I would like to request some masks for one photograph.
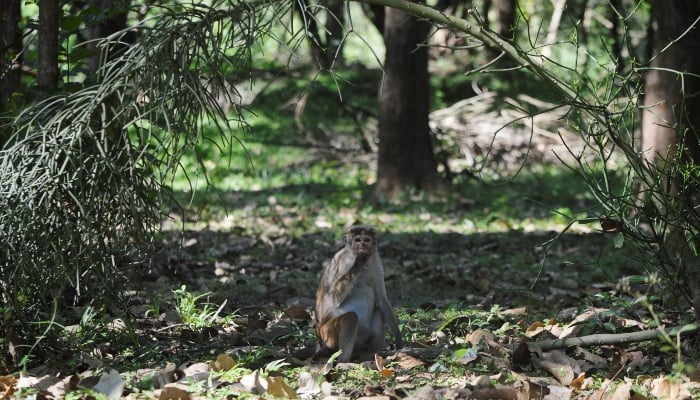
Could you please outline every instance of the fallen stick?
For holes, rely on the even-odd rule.
[[[698,329],[698,324],[690,324],[682,326],[674,327],[666,329],[662,328],[652,330],[615,334],[596,334],[584,336],[531,342],[526,343],[529,349],[532,346],[536,347],[543,351],[548,351],[558,349],[563,349],[574,346],[596,346],[614,344],[624,344],[652,340],[658,340],[662,337],[684,336],[694,332]]]

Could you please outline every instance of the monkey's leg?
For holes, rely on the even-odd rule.
[[[375,353],[383,348],[385,344],[384,329],[384,320],[380,310],[377,309],[373,312],[372,317],[370,324],[370,336],[368,339],[367,345],[366,347],[368,352]]]
[[[357,314],[354,312],[350,312],[338,317],[339,335],[338,340],[339,348],[343,351],[339,358],[339,361],[344,362],[348,362],[351,360],[357,337],[359,324]]]

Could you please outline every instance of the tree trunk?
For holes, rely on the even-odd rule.
[[[679,274],[686,277],[697,318],[700,322],[700,258],[695,250],[700,248],[700,236],[689,239],[686,234],[688,227],[696,227],[700,224],[695,211],[699,189],[697,176],[685,177],[683,173],[696,174],[690,165],[700,163],[700,147],[698,137],[700,126],[700,78],[690,75],[700,73],[700,26],[690,27],[700,13],[700,4],[695,0],[679,0],[670,2],[652,0],[652,15],[657,28],[654,33],[652,69],[646,75],[644,106],[642,114],[642,149],[647,162],[657,167],[656,171],[663,175],[666,191],[675,196],[688,212],[680,212],[681,221],[673,221],[670,234],[665,238],[665,244],[671,256],[680,260]],[[669,169],[667,162],[677,166]]]
[[[434,159],[428,124],[429,102],[428,52],[426,47],[418,46],[426,40],[431,25],[403,11],[389,8],[385,9],[384,38],[386,48],[385,77],[379,95],[379,144],[377,182],[374,196],[379,200],[389,200],[406,189],[429,190],[434,188],[438,179],[436,163]]]
[[[343,63],[342,52],[340,48],[341,42],[344,36],[345,4],[344,0],[326,0],[327,13],[325,26],[326,30],[326,45],[324,61],[325,63],[325,68],[337,67]]]
[[[58,32],[59,14],[60,8],[57,0],[39,0],[38,52],[38,70],[37,83],[44,95],[49,91],[55,89],[58,85],[59,78],[58,59]]]
[[[677,71],[681,73],[700,73],[700,26],[688,29],[700,13],[700,4],[695,0],[680,0],[669,2],[654,0],[652,4],[652,14],[657,26],[654,38],[652,69],[646,74],[645,87],[644,110],[642,114],[642,149],[648,161],[658,164],[662,159],[675,160],[678,144],[686,148],[680,156],[684,159],[679,161],[700,161],[698,134],[700,127],[700,79],[686,74],[682,76],[669,70]],[[673,41],[678,41],[665,49]],[[677,190],[670,185],[671,191]]]
[[[22,33],[19,27],[19,23],[21,18],[21,7],[20,0],[5,0],[0,3],[0,19],[1,23],[0,30],[0,48],[3,50],[0,53],[0,111],[4,110],[9,98],[17,89],[20,77],[20,67],[22,63]]]
[[[127,16],[130,0],[112,1],[114,0],[89,0],[89,6],[109,16],[89,26],[87,47],[94,55],[87,60],[86,70],[89,77],[93,77],[99,66],[102,50],[98,47],[99,39],[105,38],[126,28]],[[118,51],[122,47],[113,43],[108,50],[107,59],[113,58]],[[130,44],[134,39],[132,33],[125,41]]]
[[[495,12],[495,17],[493,26],[493,30],[500,36],[504,38],[511,39],[514,37],[514,28],[516,21],[516,11],[515,0],[493,0],[491,4]]]

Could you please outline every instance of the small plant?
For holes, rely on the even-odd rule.
[[[218,308],[214,309],[211,304],[206,303],[203,308],[199,308],[197,302],[201,299],[212,294],[209,292],[198,295],[188,292],[185,285],[182,285],[181,288],[172,291],[176,298],[176,308],[184,323],[191,329],[196,330],[212,325],[219,317],[220,313],[227,302],[223,302]],[[226,320],[230,319],[231,317],[226,318]]]

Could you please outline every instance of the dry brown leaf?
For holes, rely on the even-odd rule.
[[[682,391],[681,382],[668,380],[668,377],[660,377],[652,380],[648,386],[652,395],[659,398],[678,399],[683,398],[681,394]]]
[[[423,361],[408,354],[401,352],[399,352],[394,355],[388,358],[391,362],[395,362],[398,367],[405,370],[412,369],[421,366],[425,364]]]
[[[120,398],[124,390],[125,383],[117,370],[111,369],[110,371],[102,374],[99,378],[98,382],[94,385],[92,389],[100,393],[105,394],[109,398]]]
[[[167,362],[165,367],[153,376],[154,386],[157,389],[164,387],[166,384],[174,382],[184,376],[184,373],[180,370],[178,370],[175,364],[171,362]]]
[[[184,390],[180,388],[173,386],[169,386],[160,390],[160,394],[158,397],[159,400],[190,400],[191,396]]]
[[[267,377],[267,392],[273,396],[286,398],[293,399],[297,399],[298,397],[295,391],[285,382],[283,377]]]
[[[577,391],[582,391],[585,387],[585,382],[586,384],[585,377],[586,375],[584,371],[583,373],[579,374],[576,378],[572,380],[569,386],[573,389]]]
[[[520,342],[517,346],[513,352],[512,360],[514,364],[521,365],[525,365],[529,363],[531,359],[531,355],[530,350],[526,342]]]
[[[79,377],[76,375],[71,375],[63,378],[59,378],[51,375],[47,375],[40,377],[20,377],[16,384],[16,389],[32,388],[40,392],[48,393],[55,398],[64,398],[67,392],[76,389],[79,382]]]
[[[293,320],[300,320],[307,321],[311,319],[309,312],[302,306],[298,304],[292,304],[283,312]]]
[[[482,329],[478,329],[466,335],[465,340],[475,346],[479,345],[482,340],[489,341],[495,341],[495,336],[492,332]]]
[[[384,360],[380,355],[375,353],[375,365],[380,374],[380,376],[385,377],[389,377],[393,376],[393,371],[384,367]]]
[[[600,308],[596,308],[585,311],[577,316],[566,328],[561,331],[557,337],[561,339],[562,338],[577,336],[580,331],[585,327],[585,323],[595,318],[598,318],[601,313],[606,312],[612,312],[608,309]]]
[[[542,321],[537,321],[533,323],[526,329],[525,336],[529,337],[533,337],[543,332],[544,330],[545,325]]]
[[[604,397],[605,400],[630,400],[630,393],[632,386],[632,382],[620,382],[616,387],[614,392]]]
[[[230,356],[226,354],[219,354],[215,361],[209,363],[209,367],[212,371],[219,372],[227,371],[233,369],[237,364],[235,360]]]
[[[190,365],[184,368],[181,366],[182,371],[184,372],[185,376],[194,376],[203,373],[209,373],[210,367],[209,363],[203,362],[198,362]]]
[[[300,375],[297,381],[297,393],[303,397],[309,398],[320,393],[321,392],[321,388],[318,383],[319,380],[317,379],[318,375],[312,375],[311,373],[304,371]]]
[[[515,392],[516,396],[515,399],[520,400],[541,399],[545,396],[549,394],[549,389],[544,385],[537,383],[531,381],[527,379],[516,383],[515,388]]]
[[[381,371],[383,368],[384,370],[384,359],[380,355],[375,353],[374,357],[375,361],[375,365],[378,371]]]
[[[544,397],[544,400],[569,400],[572,395],[572,389],[562,386],[554,385],[548,385],[549,394]]]
[[[10,397],[15,390],[15,385],[17,384],[17,380],[14,376],[9,375],[5,376],[0,376],[0,398],[6,398]]]
[[[523,316],[527,315],[527,308],[525,307],[520,307],[516,308],[508,309],[500,311],[500,314],[506,316]]]
[[[567,386],[571,384],[575,376],[576,372],[580,372],[580,369],[577,364],[577,361],[573,359],[560,350],[555,350],[533,357],[532,361],[535,366],[546,370],[556,378],[562,385]]]
[[[267,389],[267,380],[263,379],[260,379],[258,370],[255,371],[242,377],[240,381],[244,388],[250,392],[260,394],[264,393]]]

